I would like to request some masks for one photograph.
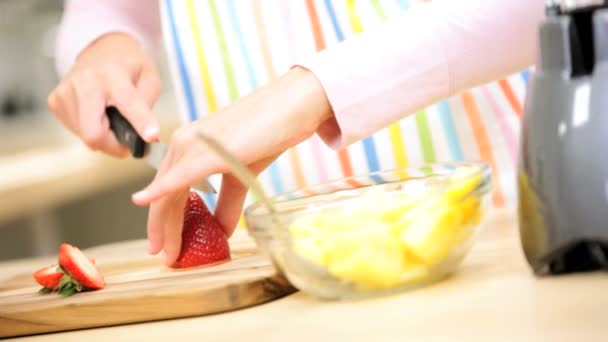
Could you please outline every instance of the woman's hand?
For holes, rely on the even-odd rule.
[[[214,138],[257,175],[284,151],[311,136],[323,122],[332,117],[332,110],[320,84],[314,75],[308,70],[297,67],[288,72],[285,76],[241,99],[234,104],[177,130],[172,139],[167,154],[151,184],[143,190],[133,195],[133,202],[139,205],[150,205],[148,224],[149,253],[154,254],[164,250],[167,264],[171,264],[178,256],[180,251],[183,214],[190,186],[215,173],[224,173],[215,215],[230,236],[237,224],[248,189],[232,174],[226,164],[213,151],[197,138],[197,132],[202,132]]]
[[[155,65],[136,40],[125,34],[119,33],[111,33],[101,37],[89,46],[80,54],[70,70],[64,78],[48,97],[48,107],[66,127],[79,137],[93,150],[99,150],[117,157],[123,157],[127,155],[128,150],[118,142],[109,128],[109,122],[105,113],[106,106],[113,105],[118,108],[147,143],[159,139],[160,128],[152,112],[152,106],[159,98],[161,91],[161,81]]]

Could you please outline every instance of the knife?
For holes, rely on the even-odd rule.
[[[111,129],[119,142],[127,147],[130,151],[132,156],[137,159],[142,159],[150,166],[157,170],[165,156],[167,151],[167,146],[161,142],[150,143],[146,143],[127,120],[120,112],[117,108],[113,106],[106,107],[106,114],[108,117]],[[208,181],[204,180],[198,184],[194,185],[193,188],[203,192],[216,193],[216,191]]]

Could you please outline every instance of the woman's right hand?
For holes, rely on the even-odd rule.
[[[101,37],[84,50],[78,57],[72,67],[59,84],[48,96],[48,107],[66,127],[83,140],[90,149],[102,151],[115,157],[125,157],[128,152],[127,148],[120,144],[110,130],[105,108],[110,105],[116,106],[145,141],[150,142],[158,140],[160,132],[159,125],[152,112],[152,107],[158,99],[161,92],[161,81],[155,64],[136,40],[125,34],[119,33],[110,33]]]

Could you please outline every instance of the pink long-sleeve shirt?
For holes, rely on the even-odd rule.
[[[418,5],[404,13],[401,20],[394,20],[379,28],[365,32],[310,57],[299,60],[299,64],[311,70],[320,79],[334,111],[335,118],[321,127],[318,133],[329,146],[337,148],[350,144],[425,106],[465,89],[485,83],[525,68],[534,62],[538,24],[543,15],[544,0],[436,0]],[[57,53],[57,67],[61,75],[66,72],[80,52],[94,40],[109,32],[118,31],[130,34],[150,49],[157,46],[161,34],[158,2],[153,0],[66,0],[63,21],[58,34]]]
[[[284,154],[259,177],[271,194],[344,176],[440,161],[484,159],[493,168],[496,184],[493,196],[496,204],[515,203],[514,173],[522,96],[527,73],[513,74],[534,64],[538,24],[544,14],[544,0],[442,0],[424,1],[388,0],[328,0],[324,1],[242,0],[203,1],[139,0],[67,0],[57,42],[57,67],[61,74],[66,73],[80,52],[97,38],[109,32],[126,32],[152,52],[162,45],[167,57],[180,115],[185,123],[220,108],[297,64],[310,69],[320,81],[332,105],[335,116],[319,128],[317,134]],[[491,81],[505,77],[501,83]]]

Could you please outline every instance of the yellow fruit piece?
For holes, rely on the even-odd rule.
[[[473,169],[464,168],[458,170],[450,177],[450,181],[444,194],[446,198],[452,201],[456,201],[462,198],[473,191],[479,184],[482,180],[482,176],[478,174],[475,174]]]
[[[315,237],[310,238],[299,238],[294,240],[294,248],[295,252],[299,254],[303,257],[311,261],[320,265],[325,265],[325,260],[326,252],[322,246],[322,243]]]
[[[308,237],[318,234],[322,226],[323,216],[316,214],[308,214],[297,218],[292,221],[289,227],[290,232],[294,238]]]
[[[462,201],[458,206],[461,211],[462,215],[463,224],[468,225],[476,225],[480,223],[481,217],[481,200],[476,197],[469,197]]]
[[[413,222],[421,216],[427,215],[434,210],[436,210],[442,206],[444,201],[440,196],[436,194],[431,194],[433,195],[428,195],[416,205],[412,207],[408,210],[403,212],[399,218],[392,223],[392,232],[396,233],[397,235],[401,235]]]
[[[456,208],[452,207],[444,201],[441,204],[430,207],[424,212],[419,214],[415,218],[401,234],[401,240],[412,253],[426,264],[430,266],[439,263],[444,260],[458,243],[461,235],[461,228],[462,212]]]
[[[402,285],[415,284],[423,281],[428,278],[429,274],[429,268],[423,264],[419,263],[413,263],[406,266],[401,273],[399,282],[401,286]]]
[[[388,192],[381,189],[370,190],[361,197],[353,201],[344,209],[344,214],[352,218],[373,218],[382,220],[389,222],[398,219],[401,214],[417,204],[420,201],[424,199],[427,195],[421,191],[408,193]]]
[[[295,251],[309,260],[325,267],[331,274],[340,279],[351,282],[363,289],[387,289],[392,287],[420,282],[429,277],[431,268],[445,260],[471,234],[481,218],[481,198],[467,195],[477,187],[482,179],[473,168],[463,168],[451,176],[445,192],[439,193],[424,187],[403,193],[379,188],[365,192],[360,198],[346,200],[316,213],[309,213],[293,221],[289,228],[292,235]]]
[[[386,231],[378,227],[370,227],[370,229],[358,230],[343,234],[334,240],[328,246],[326,258],[328,271],[338,278],[350,281],[364,289],[385,289],[393,287],[399,283],[404,264],[403,250],[398,241],[390,236]]]

